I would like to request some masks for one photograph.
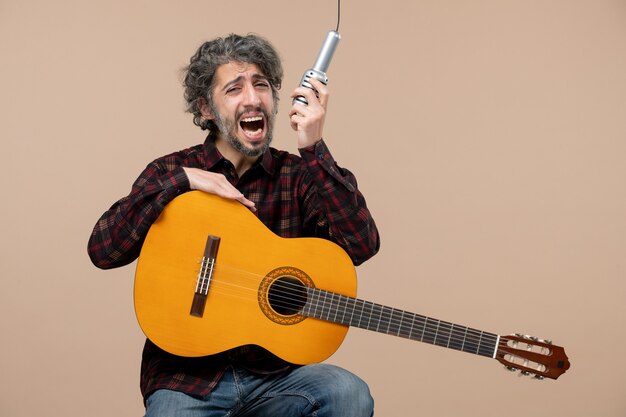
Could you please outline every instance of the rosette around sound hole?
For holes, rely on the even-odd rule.
[[[289,325],[298,323],[304,320],[305,316],[300,313],[305,306],[308,295],[308,288],[315,287],[310,277],[300,269],[292,267],[279,267],[270,272],[262,281],[259,290],[259,304],[263,312],[268,318],[277,323],[285,325]]]

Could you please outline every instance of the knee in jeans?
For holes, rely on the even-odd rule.
[[[352,393],[349,397],[351,398],[352,406],[356,413],[357,409],[358,411],[357,415],[370,416],[372,413],[374,405],[374,402],[369,389],[368,385],[361,379],[355,376],[352,382],[350,389]]]
[[[370,393],[368,385],[359,377],[345,370],[338,368],[331,377],[331,381],[328,386],[330,396],[334,399],[333,402],[342,403],[347,404],[353,415],[368,417],[372,415],[374,406],[374,401]]]

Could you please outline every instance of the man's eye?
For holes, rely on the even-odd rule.
[[[228,94],[232,94],[238,92],[240,89],[240,87],[232,87],[228,89],[227,89],[226,93]]]
[[[269,83],[265,82],[259,82],[256,84],[257,88],[269,88]]]

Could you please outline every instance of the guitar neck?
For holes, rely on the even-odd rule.
[[[393,308],[359,299],[315,288],[308,287],[307,292],[307,300],[301,311],[302,315],[338,324],[355,327],[418,341],[491,358],[495,358],[499,342],[499,335],[482,331]]]

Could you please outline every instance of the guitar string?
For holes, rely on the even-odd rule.
[[[298,292],[302,287],[311,288],[303,285],[283,281],[281,282],[276,282],[272,285],[281,287],[282,291],[279,292],[285,295],[281,297],[287,301],[291,301],[291,289]],[[257,279],[264,276],[264,275],[251,272],[228,265],[217,264],[216,271],[222,270],[231,270],[241,273],[243,278]],[[366,304],[372,306],[372,314],[374,307],[380,307],[383,313],[385,309],[391,309],[400,312],[404,311],[402,310],[394,308],[352,297],[341,294],[329,292],[325,290],[319,290],[332,294]],[[420,317],[433,321],[444,323],[473,330],[477,332],[481,332],[480,330],[472,329],[468,327],[451,323],[405,311],[404,312],[413,316]],[[299,306],[298,303],[284,304],[282,307],[291,308]],[[245,288],[256,293],[258,290],[254,288]],[[395,317],[391,314],[388,316],[393,319]]]
[[[398,327],[398,337],[404,328],[415,325],[415,318],[419,318],[422,323],[417,323],[421,329],[426,328],[422,336],[428,336],[435,331],[438,331],[438,326],[442,325],[447,326],[451,333],[455,331],[454,327],[461,328],[479,339],[487,335],[498,336],[491,333],[470,328],[465,326],[444,321],[375,303],[349,296],[319,289],[332,296],[345,297],[347,306],[348,299],[354,302],[353,313],[357,303],[361,303],[360,316],[367,315],[370,323],[372,319],[379,323],[378,328],[380,328],[380,322],[387,326],[388,330],[393,326]],[[301,304],[292,303],[292,290],[300,292],[302,287],[310,288],[303,285],[283,281],[272,284],[282,290],[274,292],[274,295],[284,300],[284,304],[278,307],[288,308],[298,310]],[[233,267],[229,265],[218,264],[216,268],[226,269],[238,272],[242,274],[244,278],[254,279],[256,284],[264,275]],[[336,317],[340,311],[338,304],[331,302],[322,301],[322,306],[316,305],[315,311],[328,307],[327,320],[332,316]],[[394,316],[393,312],[406,314],[413,319],[410,324],[406,322],[401,318]],[[374,317],[375,309],[379,309],[381,313],[378,318]],[[258,290],[250,288],[250,291],[258,292]],[[370,312],[366,311],[368,306],[370,306]],[[456,338],[451,340],[464,340]],[[370,326],[360,326],[366,328]]]
[[[212,291],[212,294],[218,294],[237,299],[243,300],[249,302],[251,297],[242,296],[238,296],[228,291],[224,292],[217,288]],[[524,366],[523,364],[515,362],[514,358],[519,361],[524,360],[524,357],[518,355],[514,355],[510,360],[504,359],[506,362],[513,366]],[[526,366],[528,370],[538,373],[547,375],[545,365],[542,365],[545,367],[540,369],[535,369],[531,367]],[[536,366],[542,366],[539,362]],[[418,339],[414,338],[410,340],[420,340]],[[504,353],[501,353],[500,356],[504,356]]]
[[[500,356],[507,354],[511,356],[508,360],[504,358],[503,359],[512,366],[522,366],[532,371],[537,374],[547,375],[548,374],[546,365],[532,360],[527,364],[517,362],[527,360],[524,356],[516,355],[512,353],[504,352]],[[226,287],[225,292],[219,285],[211,290],[211,294],[222,295],[227,297],[256,305],[258,301],[256,297],[250,297],[251,292],[252,289],[245,287],[238,287],[244,289],[245,294],[237,294]],[[221,281],[216,282],[228,286],[233,286],[227,282]],[[457,339],[457,341],[463,341],[467,342],[467,338],[463,339]],[[518,350],[523,353],[526,353],[527,351]],[[421,339],[414,338],[410,340],[419,340]],[[400,332],[396,335],[402,337]],[[543,355],[548,355],[545,351]],[[478,345],[476,349],[478,351],[479,347]],[[497,352],[501,352],[499,348]],[[504,338],[500,340],[507,340]],[[469,352],[466,349],[465,352]]]
[[[483,343],[491,342],[489,347],[495,343],[483,337],[495,335],[467,327],[446,322],[396,309],[394,311],[405,313],[414,320],[410,322],[403,320],[398,320],[391,312],[391,308],[352,297],[348,297],[355,302],[353,313],[357,302],[363,303],[363,307],[368,305],[372,307],[369,312],[364,309],[360,310],[361,321],[364,314],[368,320],[368,326],[360,326],[368,329],[372,319],[379,323],[377,329],[378,331],[381,322],[388,326],[386,333],[390,333],[389,329],[394,325],[398,328],[397,336],[415,339],[410,337],[415,330],[415,318],[420,317],[416,333],[422,334],[419,340],[424,341],[424,337],[433,338],[433,345],[442,337],[439,333],[440,330],[449,330],[443,337],[448,339],[448,347],[451,343],[464,342],[469,345],[476,344],[478,351]],[[278,298],[283,298],[282,304],[276,306],[298,311],[303,306],[299,303],[293,303],[291,297],[292,291],[282,291],[287,287],[292,287],[302,290],[301,286],[287,282],[278,282],[274,284],[280,289],[273,294]],[[332,316],[337,316],[340,311],[336,305],[323,302],[321,309],[328,308],[327,321]],[[238,286],[230,282],[214,279],[215,282],[219,282],[232,288],[237,288],[252,292],[258,295],[258,290],[253,288]],[[467,331],[464,337],[455,334],[455,326]],[[375,318],[374,313],[376,306],[382,310],[378,318]],[[448,329],[440,328],[442,323]],[[389,315],[384,311],[389,308]],[[316,312],[321,307],[317,305]],[[246,275],[255,275],[253,272]],[[336,294],[342,297],[346,296]],[[224,269],[224,265],[220,266]]]
[[[362,308],[367,304],[371,305],[370,315],[373,315],[375,306],[381,307],[381,313],[378,320],[382,320],[385,313],[385,308],[390,309],[387,319],[389,322],[386,333],[390,335],[391,324],[394,318],[393,311],[402,315],[396,336],[429,343],[438,346],[444,346],[436,343],[439,337],[437,333],[439,329],[435,327],[435,322],[439,325],[441,321],[401,310],[372,303],[347,296],[346,301],[347,308],[348,297],[355,303],[352,307],[354,312],[357,302],[362,301]],[[492,356],[518,370],[526,370],[536,375],[549,376],[548,366],[534,360],[530,360],[524,356],[529,350],[517,349],[518,354],[511,353],[511,347],[505,351],[501,349],[502,343],[507,344],[511,341],[518,341],[505,336],[500,339],[501,343],[496,346],[494,341],[487,346],[494,351],[487,356]],[[479,354],[481,350],[482,339],[485,332],[463,326],[445,322],[452,325],[446,347],[470,353]],[[258,289],[234,284],[227,277],[223,279],[213,279],[215,285],[211,289],[211,294],[222,295],[247,302],[258,303]],[[300,304],[292,304],[289,295],[293,291],[280,291],[288,296],[281,296],[286,302],[281,306],[296,307],[301,308]],[[334,312],[336,317],[340,308],[333,309],[334,303],[329,304],[322,301],[322,313],[325,305],[329,306],[328,317]],[[458,337],[453,332],[455,326],[463,327],[466,331],[465,337]],[[420,337],[411,337],[414,330],[415,317],[420,317],[420,322],[416,334],[422,332]],[[280,282],[273,284],[279,288],[293,286],[288,282]],[[404,317],[405,313],[412,318],[411,323],[405,322]],[[546,348],[541,352],[535,352],[547,356],[550,351]],[[470,346],[475,345],[475,349],[469,350],[465,349],[466,344]],[[461,347],[457,345],[450,346],[452,342],[461,343]],[[255,275],[252,273],[244,274],[242,279],[249,278],[245,275]],[[225,267],[223,264],[221,269],[237,269]],[[253,282],[257,288],[258,279]],[[428,333],[429,340],[423,340]],[[294,284],[299,290],[302,286]],[[432,320],[433,324],[428,324],[428,320]],[[344,316],[348,310],[343,309]],[[523,341],[520,343],[529,343],[529,341]],[[365,311],[361,309],[361,316]],[[339,294],[335,294],[341,297],[346,297]],[[409,334],[405,331],[410,329]],[[250,297],[251,293],[256,295]],[[236,290],[241,290],[238,294]]]
[[[471,351],[462,349],[457,349],[465,352],[478,354],[481,348],[479,339],[485,335],[480,334],[478,330],[468,328],[469,331],[473,330],[477,333],[474,335],[469,335],[465,338],[451,337],[447,347],[450,348],[449,344],[454,341],[459,342],[464,342],[471,346],[473,342],[477,347]],[[219,286],[213,289],[212,294],[216,294],[225,295],[234,298],[240,299],[248,302],[252,301],[255,305],[257,301],[255,297],[251,297],[236,295],[227,288],[221,288]],[[407,333],[400,330],[396,335],[402,337],[408,338],[412,340],[418,340],[424,342],[424,338],[410,337],[409,338]],[[216,283],[223,284],[223,286],[233,287],[232,283],[226,281],[216,280]],[[250,288],[238,286],[233,286],[237,288],[242,288],[247,292],[256,290]],[[431,343],[438,346],[442,346],[435,343],[436,337],[433,337],[433,341]],[[517,365],[512,361],[506,361],[513,365]],[[495,349],[495,346],[492,348],[493,342],[488,347]],[[524,359],[523,357],[518,355],[518,359]],[[430,331],[431,335],[434,329],[434,327]],[[506,338],[502,338],[501,340],[506,340]],[[517,364],[519,367],[522,364]],[[541,372],[541,369],[536,371]]]
[[[248,297],[252,293],[259,293],[255,289],[247,287],[235,285],[226,280],[215,280],[216,283],[228,288],[213,287],[211,294],[219,294],[249,302],[252,300],[255,305],[257,302],[257,297]],[[500,346],[493,346],[494,352],[497,352],[499,357],[511,365],[525,368],[539,374],[547,375],[546,369],[546,365],[531,360],[527,366],[514,360],[523,361],[527,360],[521,355],[517,355],[501,351]],[[481,331],[475,329],[465,328],[469,331],[477,333],[472,336],[466,336],[462,338],[450,336],[446,347],[451,348],[450,343],[454,341],[457,342],[469,343],[469,347],[474,343],[477,347],[471,351],[463,349],[463,345],[459,350],[466,352],[478,354],[480,351],[481,340],[484,335]],[[430,330],[424,328],[428,325],[426,319],[423,324],[417,329],[422,331],[422,335],[420,338],[414,337],[410,337],[410,332],[402,334],[402,328],[408,326],[408,322],[406,325],[401,323],[396,336],[403,337],[413,340],[418,340],[424,342],[428,342],[434,345],[441,346],[436,343],[437,338],[437,334],[430,340],[423,340],[427,332],[432,334],[436,330],[433,323]],[[244,294],[236,294],[231,288],[239,289],[243,289]],[[410,315],[417,316],[435,321],[438,321],[429,317],[421,316],[406,312]],[[508,343],[508,337],[502,337],[501,341]],[[505,355],[510,355],[509,360],[505,359]],[[536,363],[536,369],[528,365],[532,365]],[[518,349],[519,352],[526,353],[524,350]],[[411,325],[411,328],[414,324],[414,319]],[[493,343],[489,344],[490,349]],[[542,353],[547,355],[547,351]],[[390,334],[388,330],[386,334]]]
[[[461,342],[479,344],[478,349],[480,349],[480,345],[491,341],[488,339],[482,340],[486,336],[492,338],[497,335],[463,326],[420,315],[358,299],[353,297],[348,297],[356,303],[361,302],[365,306],[370,305],[372,310],[368,313],[362,309],[359,315],[368,314],[368,323],[373,317],[375,307],[382,309],[378,319],[376,319],[379,323],[376,330],[380,329],[380,321],[387,325],[387,334],[394,323],[398,329],[397,335],[401,337],[402,331],[415,325],[415,318],[419,317],[421,322],[417,332],[421,331],[421,336],[420,340],[424,342],[424,337],[433,337],[433,343],[436,343],[440,337],[439,331],[442,324],[445,326],[442,330],[448,330],[450,334],[446,333],[443,337],[448,337],[448,345],[453,342]],[[286,301],[280,307],[289,308],[298,311],[302,304],[291,303],[291,291],[280,291],[284,295],[278,295],[278,291],[273,294]],[[385,313],[385,309],[390,309],[402,313],[406,313],[414,319],[410,324],[401,319],[399,321],[390,311],[388,317]],[[323,304],[320,308],[328,307],[327,320],[334,314],[335,318],[339,312],[338,306],[336,307],[332,304]],[[263,275],[257,274],[225,265],[219,265],[223,269],[230,269],[239,271],[251,279],[256,275],[257,278]],[[281,282],[273,284],[283,288],[290,287],[301,289],[300,285],[287,282]],[[466,330],[466,335],[462,338],[455,334],[455,326]],[[250,288],[245,289],[257,293],[258,290]],[[225,285],[234,286],[230,282]],[[365,328],[369,328],[369,323],[368,326],[360,326]],[[347,297],[342,295],[336,294],[341,297]],[[490,347],[495,343],[489,343]]]
[[[468,331],[464,338],[454,337],[449,338],[450,342],[465,341],[480,343],[483,337],[488,336],[497,336],[495,334],[448,322],[371,302],[360,299],[326,291],[327,290],[320,290],[332,295],[333,294],[353,301],[355,305],[353,308],[353,313],[357,302],[361,302],[364,307],[368,305],[372,307],[369,316],[370,322],[373,317],[375,307],[380,308],[381,312],[377,320],[388,325],[388,334],[392,325],[396,325],[398,329],[397,335],[401,337],[402,330],[415,325],[416,316],[423,323],[419,323],[419,330],[423,330],[422,336],[426,336],[426,332],[433,333],[433,329],[423,329],[429,326],[434,329],[436,323],[439,327],[442,323],[451,333],[455,331],[454,327],[458,327]],[[280,291],[273,294],[279,298],[285,300],[281,307],[298,311],[303,306],[299,303],[292,303],[290,287],[301,292],[302,287],[311,288],[303,285],[283,281],[274,283],[273,286],[279,286],[287,291]],[[255,280],[255,284],[265,275],[233,267],[229,265],[215,264],[222,269],[231,269],[229,270],[240,272],[244,278]],[[329,307],[327,315],[327,321],[334,312],[335,318],[340,311],[338,306],[335,307],[333,303],[322,302],[322,312],[325,306]],[[398,319],[394,316],[392,311],[407,314],[413,318],[411,324],[405,322],[402,318]],[[507,336],[501,336],[500,340],[505,343],[511,341],[516,342],[516,339],[508,339]],[[251,291],[258,295],[258,290],[253,288],[241,287],[248,291]],[[435,331],[434,341],[437,341],[438,337],[438,327]],[[385,316],[385,309],[391,310],[386,318]],[[521,343],[526,343],[533,345],[529,340]],[[366,312],[362,309],[360,313],[362,315]],[[227,285],[234,286],[232,283],[224,283]],[[314,309],[317,311],[319,306]],[[423,337],[419,340],[423,341]],[[434,323],[427,323],[430,321]]]

